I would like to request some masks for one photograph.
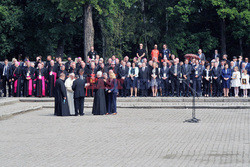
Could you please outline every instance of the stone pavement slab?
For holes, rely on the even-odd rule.
[[[106,167],[120,166],[129,167],[196,167],[246,167],[250,166],[250,109],[226,110],[213,110],[209,109],[197,110],[197,118],[201,119],[201,122],[197,124],[183,123],[183,120],[191,118],[191,110],[163,109],[152,109],[148,110],[138,109],[119,109],[117,116],[91,116],[91,109],[85,109],[86,116],[80,117],[59,117],[53,116],[53,109],[44,109],[37,111],[31,112],[13,117],[9,119],[0,121],[0,158],[1,166],[50,166],[57,167],[82,166],[93,167],[97,166]]]

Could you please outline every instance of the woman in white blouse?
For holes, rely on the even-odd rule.
[[[129,68],[129,70],[128,74],[130,79],[129,80],[130,89],[131,95],[130,95],[132,98],[133,94],[133,89],[135,93],[135,98],[137,95],[137,91],[138,81],[138,77],[139,71],[138,66],[137,68],[134,62],[132,63],[132,67]]]
[[[234,72],[232,74],[231,80],[232,78],[231,83],[231,87],[235,87],[234,88],[235,97],[238,97],[239,92],[239,88],[241,85],[241,77],[238,67],[236,67],[238,66],[234,67]]]
[[[66,79],[65,84],[65,85],[67,92],[68,105],[69,105],[70,114],[73,115],[75,114],[74,101],[73,96],[74,94],[72,88],[73,82],[75,79],[75,75],[74,73],[70,73],[69,76],[70,77]]]

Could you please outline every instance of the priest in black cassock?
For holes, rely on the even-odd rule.
[[[103,115],[107,113],[106,107],[105,90],[104,91],[105,87],[104,82],[102,77],[102,73],[103,72],[99,71],[97,73],[97,79],[98,77],[96,84],[95,82],[94,93],[95,91],[94,100],[92,112],[93,115]]]
[[[67,98],[66,88],[64,83],[63,80],[65,80],[65,74],[63,73],[61,73],[59,78],[57,80],[55,84],[55,110],[54,115],[61,116],[70,116],[70,113],[68,105]]]
[[[58,70],[58,66],[55,65],[54,60],[51,60],[50,63],[50,67],[48,67],[47,75],[48,81],[48,94],[51,98],[52,97],[54,96],[54,92],[55,84],[57,76]]]
[[[13,93],[14,95],[12,96],[17,97],[21,97],[21,79],[22,71],[21,67],[20,67],[18,62],[16,62],[15,65],[12,77],[13,85]]]
[[[31,64],[28,60],[27,65],[24,69],[23,71],[24,81],[24,91],[23,96],[27,96],[25,97],[32,96],[33,94],[33,88],[34,90],[33,86],[34,84],[33,82],[35,78],[35,70],[32,66],[31,68]]]

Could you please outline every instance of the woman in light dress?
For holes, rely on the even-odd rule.
[[[242,74],[241,81],[241,89],[243,89],[243,93],[244,97],[247,97],[248,89],[250,89],[249,79],[249,75],[247,74],[247,70],[244,70]]]
[[[241,78],[240,80],[241,76],[238,68],[237,66],[235,67],[234,68],[234,72],[232,74],[231,87],[235,87],[234,88],[235,97],[238,97],[239,92],[239,88],[241,85]]]
[[[67,92],[68,105],[69,105],[70,114],[73,115],[75,114],[74,101],[73,96],[74,94],[72,88],[73,82],[75,79],[75,75],[74,73],[70,73],[69,76],[69,77],[67,80],[66,78],[65,85]]]

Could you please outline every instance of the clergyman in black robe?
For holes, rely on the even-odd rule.
[[[98,79],[96,83],[94,89],[95,87],[94,91],[95,91],[93,107],[92,112],[93,115],[103,115],[107,113],[106,107],[105,90],[104,91],[105,87],[104,82],[102,78],[101,79],[102,73],[101,71],[98,71],[97,74]]]
[[[42,97],[46,96],[46,82],[45,84],[46,69],[44,68],[42,68],[42,64],[40,62],[38,65],[38,68],[35,73],[35,79],[36,77],[35,82],[36,82],[35,87],[36,92],[35,95],[37,97]]]
[[[16,61],[15,66],[13,73],[13,77],[12,75],[13,79],[12,78],[13,82],[13,93],[14,95],[12,96],[17,97],[21,97],[21,77],[22,73],[21,66],[20,68],[18,61],[17,63]]]
[[[54,96],[55,84],[57,76],[58,71],[58,67],[55,65],[53,60],[51,60],[50,63],[50,67],[49,67],[47,72],[48,86],[48,94],[51,98],[52,97]]]
[[[34,84],[33,82],[35,78],[35,70],[34,68],[30,66],[30,62],[27,62],[27,67],[25,67],[24,71],[23,69],[24,83],[24,91],[23,96],[27,96],[26,97],[34,95],[33,94]]]
[[[57,79],[55,86],[55,108],[54,115],[59,116],[70,116],[70,113],[67,100],[67,96],[66,89],[65,85],[63,81],[65,78],[65,74],[63,73],[61,73],[59,79]]]

